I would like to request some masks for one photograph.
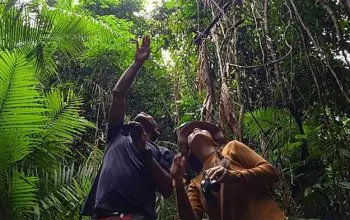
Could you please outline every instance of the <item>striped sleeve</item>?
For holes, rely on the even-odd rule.
[[[187,190],[188,197],[193,210],[197,218],[198,219],[202,219],[204,213],[204,209],[201,200],[201,195],[199,190],[196,186],[194,182],[192,181],[189,186]]]

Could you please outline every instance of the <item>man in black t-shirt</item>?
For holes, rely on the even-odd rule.
[[[109,113],[108,123],[107,146],[105,152],[102,166],[94,182],[91,190],[85,203],[81,215],[93,216],[96,219],[123,219],[152,220],[157,218],[155,208],[156,190],[165,197],[169,197],[172,193],[172,181],[169,171],[172,162],[172,158],[169,150],[163,147],[159,147],[153,143],[159,135],[159,128],[153,117],[143,112],[137,115],[134,122],[126,125],[124,124],[125,108],[125,96],[138,72],[149,56],[150,52],[150,37],[144,37],[141,47],[137,46],[137,50],[135,56],[135,61],[125,72],[120,78],[115,87],[113,93],[113,101]]]

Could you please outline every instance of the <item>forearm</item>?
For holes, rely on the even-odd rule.
[[[166,198],[171,196],[172,192],[172,179],[170,175],[164,170],[154,158],[147,160],[147,164],[149,168],[151,175],[152,179],[154,182],[158,190],[162,195],[162,196],[166,197]]]
[[[175,182],[176,196],[178,209],[179,215],[181,220],[198,220],[197,216],[195,214],[194,210],[193,210],[191,205],[183,183],[180,183],[179,180],[176,184]]]
[[[278,175],[275,169],[272,164],[267,161],[262,157],[250,148],[244,144],[238,141],[230,141],[225,147],[225,152],[222,154],[230,155],[231,159],[240,163],[245,169],[235,171],[231,171],[233,182],[236,180],[241,181],[245,184],[266,185],[272,185],[278,181]]]
[[[231,176],[235,177],[230,179],[232,179],[232,183],[237,183],[237,176],[239,181],[246,184],[267,185],[272,185],[278,182],[278,175],[276,171],[272,165],[268,163],[264,163],[253,168],[240,170],[238,171],[229,171]]]
[[[113,100],[111,106],[109,110],[108,118],[109,126],[113,126],[116,125],[122,121],[123,121],[125,114],[125,107],[126,105],[125,96],[130,87],[134,80],[141,66],[135,62],[134,63],[130,65],[128,69],[124,72],[118,81],[113,90]]]
[[[141,64],[134,62],[134,63],[129,66],[129,67],[123,74],[118,81],[115,87],[114,88],[113,93],[116,94],[125,96],[125,95],[129,89],[135,78],[138,72],[141,68],[142,64]]]

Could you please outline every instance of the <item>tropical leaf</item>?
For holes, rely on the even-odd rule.
[[[38,82],[34,77],[35,71],[33,65],[25,59],[25,57],[16,53],[10,52],[0,52],[0,128],[0,132],[8,133],[15,131],[20,131],[22,135],[37,134],[42,128],[43,123],[48,119],[44,115],[45,109],[43,103],[44,99],[36,89]]]
[[[46,105],[48,110],[45,114],[49,119],[45,126],[45,130],[40,134],[41,139],[37,144],[34,151],[31,155],[31,160],[36,161],[36,164],[46,170],[57,165],[61,160],[69,155],[70,150],[69,146],[89,127],[94,127],[94,125],[79,115],[81,114],[80,109],[82,102],[80,97],[74,94],[72,90],[69,90],[66,95],[58,89],[52,89],[46,96]]]
[[[344,157],[350,158],[350,151],[346,149],[340,148],[339,151],[340,155]]]
[[[0,202],[0,213],[4,213],[8,218],[15,215],[14,205],[22,211],[22,209],[27,209],[29,207],[23,207],[23,204],[20,204],[18,200],[18,192],[17,190],[21,187],[19,182],[21,181],[20,177],[14,168],[16,163],[20,162],[24,158],[31,152],[30,143],[28,138],[14,131],[10,133],[5,134],[4,132],[0,132]],[[25,199],[20,201],[24,201],[31,198],[31,193],[23,194]],[[17,198],[12,201],[11,196]],[[32,179],[29,179],[29,183]],[[22,187],[27,187],[23,185]]]
[[[40,205],[42,212],[42,217],[57,217],[59,212],[61,216],[65,216],[70,219],[78,219],[80,209],[80,205],[85,199],[91,187],[92,182],[97,173],[102,156],[102,152],[96,148],[95,148],[89,157],[85,159],[81,166],[76,166],[72,165],[68,166],[61,164],[59,168],[50,173],[46,172],[43,176],[42,186],[40,194]]]
[[[50,93],[47,94],[47,101],[48,115],[51,120],[47,129],[51,140],[58,140],[63,143],[69,143],[73,141],[75,136],[81,134],[88,126],[93,127],[94,125],[86,120],[82,117],[80,117],[80,112],[79,108],[83,105],[82,100],[79,96],[75,95],[73,91],[69,90],[66,97],[64,95],[61,91],[57,89],[53,89]]]
[[[77,57],[84,48],[85,41],[90,37],[103,31],[97,31],[99,23],[89,19],[83,15],[79,15],[43,6],[37,8],[29,4],[24,5],[16,4],[16,1],[9,1],[5,4],[0,4],[0,147],[0,218],[11,219],[37,215],[41,211],[46,214],[50,213],[50,217],[56,219],[58,212],[65,213],[61,216],[73,216],[90,187],[92,179],[96,170],[93,164],[65,166],[63,162],[67,154],[71,143],[79,138],[86,128],[93,125],[80,116],[81,98],[69,90],[66,95],[61,90],[54,89],[44,97],[37,89],[40,84],[36,77],[40,70],[49,70],[54,72],[56,68],[54,58],[57,51],[66,56],[73,56]],[[40,182],[40,195],[44,195],[45,200],[38,207],[37,198],[37,183],[40,179],[49,181]],[[59,164],[56,169],[47,169]],[[47,175],[38,175],[46,171]],[[45,183],[48,188],[42,187]],[[54,205],[53,209],[50,204]]]
[[[42,182],[49,193],[43,197],[41,194],[42,199],[40,201],[42,208],[47,211],[50,209],[54,209],[56,211],[51,211],[52,213],[57,212],[64,212],[64,207],[63,209],[65,203],[69,205],[69,206],[73,205],[80,200],[75,196],[73,179],[76,174],[74,171],[74,165],[68,166],[62,165],[55,170],[51,173],[47,173],[42,180]]]
[[[28,212],[29,213],[33,213],[37,206],[37,202],[36,195],[37,189],[36,184],[38,180],[36,177],[27,177],[23,174],[16,171],[14,171],[11,180],[11,185],[9,194],[10,196],[9,202],[10,200],[12,211],[17,214],[16,215],[20,212],[24,213]]]
[[[268,141],[275,145],[280,145],[286,142],[291,133],[295,132],[295,126],[289,114],[283,110],[270,107],[262,108],[251,112],[247,112],[245,115],[244,126],[245,130],[245,134],[254,139],[258,142],[260,142],[260,136],[264,137]]]
[[[10,52],[6,51],[0,51],[0,141],[0,171],[1,199],[6,210],[4,210],[7,217],[19,215],[21,213],[33,212],[37,205],[35,196],[36,192],[36,177],[27,177],[16,170],[17,165],[32,152],[32,146],[36,140],[32,137],[41,132],[44,124],[47,118],[44,114],[45,110],[43,103],[44,99],[36,89],[37,81],[34,76],[35,72],[33,64],[27,61],[24,56],[19,54],[15,51]]]
[[[18,134],[15,132],[7,134],[3,133],[0,132],[0,174],[4,174],[5,173],[10,169],[13,164],[22,160],[31,152],[30,144],[30,140],[29,138],[22,135]]]
[[[339,182],[338,185],[342,188],[350,190],[350,182]]]
[[[66,56],[78,57],[83,50],[86,41],[91,37],[98,36],[102,39],[109,39],[117,37],[116,33],[104,23],[94,19],[92,17],[82,14],[78,14],[59,9],[51,8],[44,4],[37,8],[30,7],[23,4],[16,8],[9,0],[8,4],[0,5],[0,12],[1,16],[0,23],[0,50],[13,50],[15,49],[23,54],[28,58],[35,59],[36,67],[55,72],[56,68],[53,58],[53,53],[59,51]]]

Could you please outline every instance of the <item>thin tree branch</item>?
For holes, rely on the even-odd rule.
[[[203,32],[201,32],[197,33],[194,39],[195,44],[200,45],[201,45],[203,39],[209,36],[211,30],[217,23],[227,11],[232,2],[233,1],[229,1],[223,8],[222,13],[214,18],[214,19]],[[237,28],[242,22],[243,24],[244,19],[241,20],[232,27]]]
[[[316,52],[320,53],[323,55],[323,59],[325,62],[326,67],[329,69],[335,79],[337,83],[339,88],[343,94],[348,103],[350,103],[350,98],[346,91],[345,90],[343,85],[340,81],[337,75],[331,66],[328,57],[323,50],[316,41],[312,35],[310,31],[306,26],[303,21],[294,3],[294,0],[289,0],[290,3],[293,9],[296,16],[297,20],[307,34],[310,39],[316,48]]]

